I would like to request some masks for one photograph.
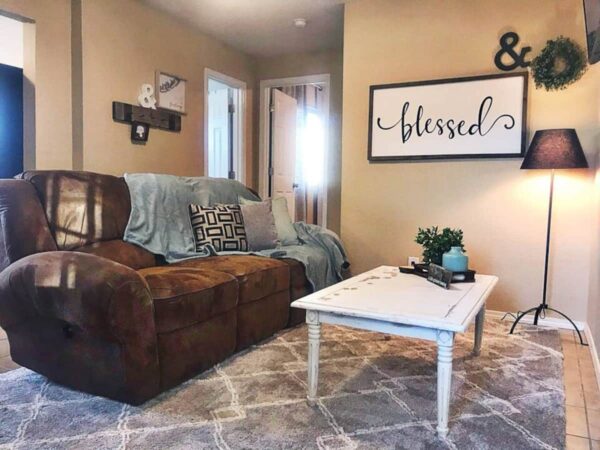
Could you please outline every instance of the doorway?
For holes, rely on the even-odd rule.
[[[327,227],[327,177],[329,106],[329,74],[261,81],[260,175],[259,184],[260,193],[264,198],[281,196],[286,197],[291,218],[295,221],[302,221]]]
[[[24,106],[23,97],[23,26],[22,22],[6,17],[0,16],[0,36],[4,44],[0,50],[0,178],[11,178],[23,171],[24,152],[23,137],[23,110]]]
[[[246,86],[244,82],[233,78],[210,69],[205,69],[205,175],[211,177],[235,179],[245,184],[245,158],[244,145],[245,141],[244,124],[244,117]]]

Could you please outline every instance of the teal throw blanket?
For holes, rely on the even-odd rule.
[[[188,205],[193,204],[208,206],[218,203],[227,204],[238,204],[240,197],[254,201],[261,200],[238,181],[219,178],[199,177],[181,177],[157,174],[125,174],[125,180],[129,188],[131,199],[131,213],[124,236],[124,240],[137,245],[155,254],[164,256],[167,262],[172,263],[186,259],[209,256],[209,253],[201,254],[196,252],[194,239],[189,216]],[[276,258],[289,258],[297,260],[305,266],[307,278],[315,291],[319,290],[336,283],[342,279],[342,270],[349,266],[343,245],[336,234],[319,226],[299,222],[294,224],[301,245],[284,246],[253,253],[259,255]],[[230,254],[233,252],[222,252],[221,254]]]

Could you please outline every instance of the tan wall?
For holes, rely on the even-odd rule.
[[[248,86],[246,124],[247,184],[252,185],[252,111],[254,79],[252,62],[249,57],[159,12],[133,0],[83,0],[82,7],[84,143],[83,165],[86,170],[117,174],[128,172],[156,172],[180,175],[199,176],[204,175],[204,69],[208,67],[246,82]],[[147,145],[133,145],[130,140],[130,127],[113,121],[111,115],[111,105],[113,100],[136,104],[139,87],[143,83],[153,83],[156,68],[187,79],[186,101],[187,115],[182,118],[182,131],[178,134],[151,128]]]
[[[500,282],[489,304],[490,308],[504,310],[525,309],[540,302],[542,288],[548,185],[548,173],[519,170],[521,160],[487,161],[483,160],[377,164],[367,162],[368,87],[372,84],[388,83],[497,73],[493,60],[500,35],[508,29],[515,29],[527,44],[539,51],[547,39],[563,34],[584,44],[583,10],[580,0],[506,0],[502,2],[491,0],[425,0],[418,2],[407,0],[356,0],[345,5],[342,190],[342,237],[348,248],[355,273],[383,264],[405,264],[407,255],[421,255],[420,247],[412,242],[418,226],[437,225],[463,228],[472,266],[480,272],[499,275]],[[583,321],[586,316],[590,274],[590,253],[591,233],[597,231],[593,222],[592,172],[560,173],[557,178],[550,273],[550,304]],[[596,65],[578,82],[564,91],[549,93],[530,85],[528,120],[529,137],[536,128],[575,127],[588,154],[592,155],[598,148],[598,85],[600,65]]]
[[[70,0],[0,0],[0,11],[4,14],[29,19],[36,24],[26,24],[24,31],[24,65],[25,85],[24,89],[26,98],[24,140],[25,152],[25,167],[29,169],[36,167],[40,169],[70,169],[72,165],[71,61],[71,26]],[[35,90],[35,100],[30,89],[32,85]]]
[[[303,76],[329,73],[331,86],[330,105],[330,150],[328,162],[328,184],[327,227],[339,233],[340,227],[341,174],[342,95],[343,55],[341,51],[325,51],[318,52],[284,55],[279,57],[263,58],[256,58],[256,92],[259,93],[259,82],[262,80]],[[259,98],[255,104],[255,146],[256,150],[254,163],[256,168],[255,179],[258,179],[259,157]]]

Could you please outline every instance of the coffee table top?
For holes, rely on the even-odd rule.
[[[498,277],[487,275],[476,275],[475,283],[460,283],[452,284],[449,290],[439,287],[416,275],[400,273],[398,267],[388,266],[381,266],[314,293],[293,302],[292,307],[396,323],[457,332],[464,332],[484,303],[498,281]]]

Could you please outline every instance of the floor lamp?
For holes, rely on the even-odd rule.
[[[549,206],[548,210],[547,229],[542,303],[537,306],[518,314],[516,319],[511,328],[510,334],[512,334],[516,326],[525,315],[534,312],[534,325],[538,325],[538,319],[545,316],[546,310],[553,311],[568,320],[578,334],[581,345],[585,345],[580,331],[571,319],[563,313],[548,306],[547,299],[548,266],[549,258],[553,195],[554,187],[554,173],[556,169],[583,169],[589,167],[575,130],[570,129],[537,130],[522,164],[520,169],[542,169],[551,170],[550,181]]]

